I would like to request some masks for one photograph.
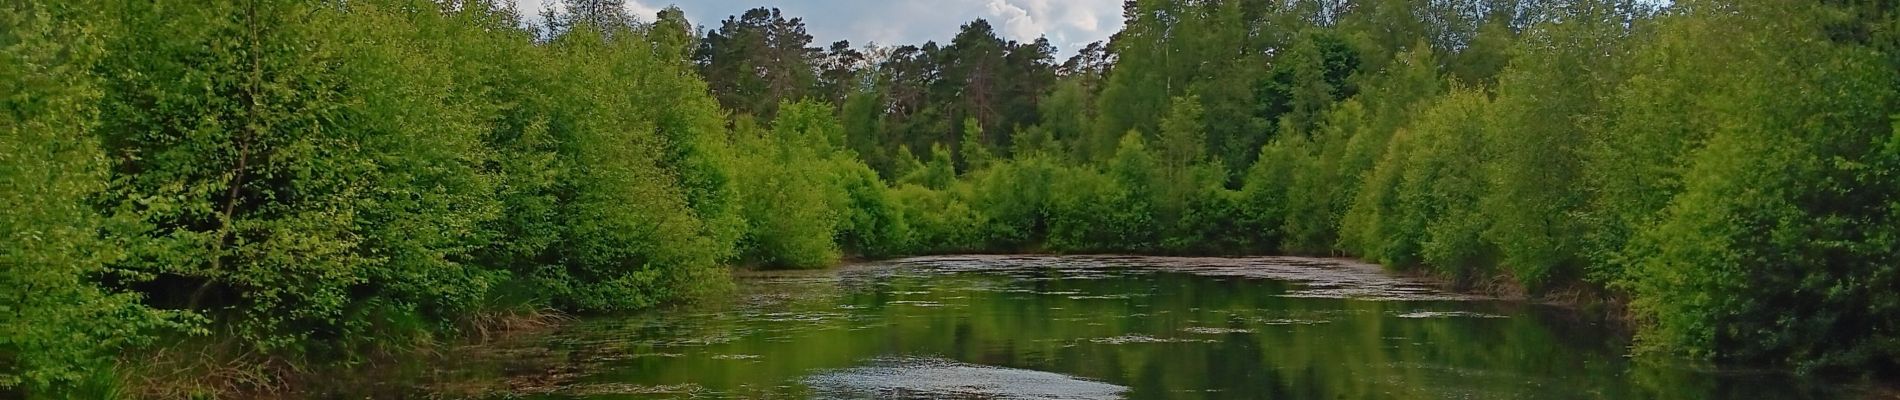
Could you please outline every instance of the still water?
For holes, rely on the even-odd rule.
[[[1442,292],[1428,284],[1384,274],[1376,266],[1331,259],[961,256],[921,258],[857,265],[825,271],[741,273],[733,299],[622,317],[586,319],[559,328],[456,351],[433,368],[436,381],[422,390],[441,397],[556,399],[740,398],[1181,399],[1775,399],[1838,398],[1846,395],[1828,385],[1778,373],[1718,371],[1683,363],[1630,359],[1626,335],[1562,308]]]

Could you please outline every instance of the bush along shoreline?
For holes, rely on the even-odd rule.
[[[555,323],[565,316],[633,311],[730,293],[729,265],[819,269],[849,258],[985,252],[1352,256],[1475,290],[1499,290],[1584,304],[1630,321],[1639,353],[1880,379],[1900,370],[1900,53],[1900,8],[1883,2],[1679,1],[1663,6],[1637,1],[1128,1],[1123,30],[1060,61],[1049,40],[1006,40],[985,20],[970,21],[948,42],[890,46],[815,45],[800,19],[762,8],[697,26],[678,8],[634,16],[615,0],[570,0],[547,10],[518,10],[498,0],[215,0],[187,3],[84,0],[0,4],[0,218],[0,395],[29,398],[236,397],[292,390],[314,371],[372,365],[464,339]]]

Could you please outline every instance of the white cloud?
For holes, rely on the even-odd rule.
[[[1045,36],[1049,37],[1054,43],[1066,49],[1075,49],[1094,41],[1105,39],[1120,23],[1120,1],[1115,0],[984,0],[990,17],[994,18],[1003,35],[1012,39],[1026,41]]]
[[[1041,22],[1027,10],[1005,0],[988,0],[987,8],[992,16],[996,17],[996,22],[1001,28],[1003,34],[1008,37],[1020,40],[1026,40],[1044,35],[1048,30],[1046,25]]]
[[[884,45],[921,44],[926,41],[948,42],[959,27],[977,18],[986,18],[995,26],[1000,36],[1010,40],[1029,41],[1045,36],[1068,55],[1091,42],[1104,40],[1121,26],[1121,0],[627,0],[627,11],[643,20],[652,21],[660,8],[670,4],[680,5],[694,23],[717,29],[718,22],[754,7],[780,7],[787,16],[803,18],[818,45],[827,45],[836,40],[848,40],[858,45],[874,42]],[[520,11],[532,21],[546,5],[560,0],[515,0]]]
[[[649,6],[644,4],[640,1],[636,0],[627,0],[625,7],[631,15],[642,21],[653,21],[657,18],[658,14],[661,9]]]
[[[558,9],[560,5],[560,0],[515,0],[514,6],[516,11],[532,21],[538,22],[540,13],[551,5]],[[627,0],[623,6],[630,15],[642,21],[652,21],[656,18],[661,8],[649,6],[638,0]]]

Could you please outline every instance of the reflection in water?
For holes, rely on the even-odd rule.
[[[820,373],[805,379],[802,383],[810,387],[815,397],[834,398],[924,399],[956,398],[961,399],[1054,399],[1079,400],[1119,399],[1127,387],[1079,379],[1055,373],[974,365],[939,359],[906,358],[882,358],[870,361],[864,366]]]
[[[511,398],[792,398],[1203,399],[1345,398],[1360,399],[1517,398],[1596,398],[1735,399],[1833,398],[1828,386],[1778,374],[1734,374],[1627,360],[1622,336],[1560,309],[1440,292],[1427,284],[1383,274],[1374,266],[1336,260],[1293,258],[985,257],[921,258],[819,271],[740,274],[740,292],[728,301],[580,322],[562,331],[457,353],[448,382],[424,388],[436,395]]]

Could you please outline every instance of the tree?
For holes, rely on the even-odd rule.
[[[1110,52],[1115,53],[1116,61],[1097,100],[1098,118],[1094,132],[1099,138],[1095,142],[1105,144],[1119,143],[1115,140],[1131,129],[1155,133],[1158,121],[1168,108],[1166,101],[1183,93],[1194,71],[1190,66],[1197,60],[1177,59],[1175,46],[1182,45],[1174,39],[1175,28],[1181,19],[1185,2],[1178,0],[1141,0],[1124,3],[1124,30],[1115,34],[1109,44]],[[1105,155],[1114,154],[1115,148],[1098,149],[1095,153]]]
[[[96,102],[101,96],[99,82],[89,71],[102,55],[102,30],[100,4],[80,3],[12,3],[0,6],[0,94],[0,153],[0,203],[7,211],[0,218],[0,294],[0,360],[0,393],[51,398],[105,396],[87,391],[111,383],[99,381],[117,351],[149,342],[155,328],[165,327],[166,315],[139,304],[139,296],[102,285],[102,279],[138,279],[107,268],[124,254],[102,231],[119,228],[120,221],[92,208],[94,196],[107,187],[106,155],[87,131],[97,124]]]
[[[1011,47],[996,35],[992,27],[986,20],[978,19],[963,26],[944,51],[943,67],[944,79],[950,90],[949,98],[959,99],[951,105],[951,117],[957,120],[974,121],[974,125],[967,122],[956,134],[966,137],[972,134],[973,127],[979,144],[997,144],[1000,140],[981,133],[1003,131],[1006,126],[1001,116],[1004,111],[1006,57]],[[959,146],[957,150],[960,154],[966,150]]]
[[[866,73],[868,61],[865,54],[851,47],[850,41],[838,41],[828,46],[816,64],[819,71],[816,93],[835,107],[843,107],[848,98],[862,91],[866,87],[861,74]]]
[[[669,6],[658,13],[655,21],[649,29],[648,37],[653,43],[656,51],[670,58],[676,59],[682,62],[692,62],[693,53],[698,49],[697,37],[693,27],[688,20],[683,10],[676,6]]]
[[[1521,53],[1500,78],[1487,153],[1496,158],[1487,168],[1491,189],[1483,200],[1493,222],[1485,235],[1502,250],[1502,262],[1523,286],[1534,290],[1563,277],[1581,274],[1584,227],[1579,219],[1586,201],[1583,158],[1588,117],[1602,114],[1599,92],[1620,80],[1613,73],[1623,50],[1623,19],[1610,4],[1587,3],[1567,12],[1564,23],[1541,24],[1531,29],[1519,43]]]
[[[1647,326],[1638,336],[1645,348],[1729,360],[1761,360],[1798,365],[1804,370],[1893,368],[1894,295],[1894,205],[1891,199],[1900,192],[1891,177],[1897,166],[1890,153],[1898,77],[1892,59],[1870,44],[1832,34],[1843,27],[1892,21],[1841,19],[1844,9],[1799,7],[1771,2],[1744,2],[1728,13],[1718,5],[1691,3],[1693,12],[1667,18],[1661,28],[1664,41],[1703,38],[1720,60],[1735,57],[1712,87],[1699,88],[1705,99],[1690,105],[1721,123],[1697,127],[1708,138],[1685,158],[1680,191],[1649,225],[1637,231],[1622,255],[1629,261],[1616,284],[1632,293],[1632,309]],[[1782,56],[1819,61],[1813,68],[1773,62]]]
[[[1496,251],[1482,234],[1496,211],[1481,207],[1480,200],[1494,190],[1484,178],[1484,167],[1494,164],[1485,153],[1487,135],[1484,115],[1490,103],[1485,94],[1470,89],[1454,88],[1451,92],[1426,108],[1410,127],[1413,142],[1408,153],[1394,156],[1406,157],[1398,189],[1400,230],[1393,239],[1417,241],[1405,247],[1416,247],[1418,254],[1392,254],[1396,258],[1420,261],[1455,279],[1466,280],[1488,276]],[[1519,275],[1520,280],[1530,279]]]
[[[108,81],[97,132],[112,160],[115,179],[106,201],[133,206],[143,231],[125,246],[132,254],[115,265],[157,278],[149,299],[161,307],[198,311],[213,305],[229,305],[233,315],[216,315],[249,344],[263,350],[278,350],[311,340],[336,338],[362,327],[344,325],[352,287],[366,283],[372,270],[389,266],[388,259],[359,251],[366,244],[356,217],[380,200],[371,143],[380,133],[349,124],[351,94],[334,71],[343,65],[334,50],[340,47],[336,14],[302,4],[211,2],[188,11],[153,5],[131,5],[119,10],[124,29],[141,34],[115,36],[98,70]]]
[[[599,311],[637,309],[718,287],[724,272],[716,266],[731,250],[723,240],[736,239],[737,225],[721,228],[738,220],[720,216],[731,211],[719,177],[718,151],[700,146],[711,145],[708,126],[718,127],[711,101],[698,96],[689,77],[666,69],[677,64],[655,53],[641,32],[622,28],[611,34],[589,29],[570,30],[550,43],[551,56],[567,62],[558,64],[551,91],[568,95],[551,98],[544,118],[554,163],[560,166],[550,192],[553,212],[549,214],[559,238],[543,257],[555,261],[527,273],[559,305],[569,309]],[[627,76],[621,71],[637,71],[651,76]]]
[[[1169,223],[1177,221],[1185,214],[1189,203],[1202,194],[1204,188],[1217,187],[1225,182],[1225,176],[1214,177],[1202,168],[1208,160],[1206,154],[1206,136],[1202,129],[1204,112],[1197,97],[1190,96],[1172,100],[1173,106],[1168,115],[1161,123],[1161,135],[1157,142],[1158,152],[1155,182],[1160,185],[1158,198],[1163,220]],[[1214,173],[1225,174],[1223,169]]]
[[[1098,156],[1093,152],[1108,146],[1090,142],[1096,137],[1090,134],[1091,124],[1095,117],[1091,92],[1083,79],[1070,77],[1061,79],[1047,96],[1039,102],[1039,113],[1042,117],[1038,126],[1049,134],[1053,141],[1067,145],[1067,153],[1077,160],[1106,159],[1105,155]]]
[[[1105,172],[1118,189],[1107,200],[1107,204],[1115,211],[1107,216],[1108,220],[1098,228],[1108,233],[1114,239],[1105,243],[1115,248],[1143,251],[1154,249],[1160,239],[1158,233],[1160,225],[1157,220],[1157,201],[1165,193],[1156,174],[1160,171],[1159,164],[1147,145],[1142,133],[1138,131],[1131,131],[1122,137],[1114,157],[1107,162]]]
[[[814,92],[818,82],[818,73],[814,65],[820,50],[811,46],[812,39],[800,18],[785,18],[777,8],[757,8],[746,11],[740,16],[727,18],[718,29],[707,32],[696,55],[701,71],[715,96],[726,109],[742,114],[749,114],[769,119],[774,117],[779,102],[800,100]]]

